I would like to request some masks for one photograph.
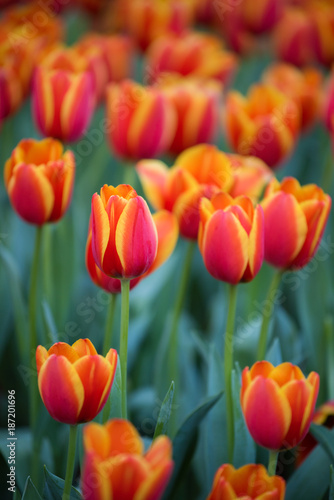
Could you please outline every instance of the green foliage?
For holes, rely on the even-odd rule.
[[[45,466],[44,471],[44,477],[45,479],[43,493],[43,500],[62,500],[62,495],[64,487],[64,480],[52,474]],[[77,489],[72,486],[70,496],[70,500],[82,500],[81,494]]]

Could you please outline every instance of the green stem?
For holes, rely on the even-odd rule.
[[[30,342],[30,358],[31,368],[35,367],[35,354],[37,346],[37,292],[38,274],[43,226],[38,226],[36,230],[35,246],[34,250],[31,274],[29,297],[29,320]],[[37,427],[38,401],[38,393],[37,376],[35,373],[30,376],[30,427],[33,435],[34,443],[37,443]],[[32,475],[34,481],[37,481],[38,472],[38,446],[33,446],[33,470]]]
[[[43,262],[43,293],[51,309],[53,304],[52,289],[52,268],[51,264],[52,260],[52,236],[51,234],[52,228],[50,224],[46,224],[43,233],[43,256],[42,254]]]
[[[123,180],[124,184],[128,184],[134,188],[137,184],[137,179],[135,167],[132,163],[124,163],[123,165],[123,169],[124,173]]]
[[[115,313],[116,299],[116,294],[110,294],[110,302],[108,308],[105,326],[105,332],[104,337],[103,348],[102,350],[103,356],[106,356],[111,347],[112,334],[113,330],[113,322]]]
[[[184,303],[190,274],[193,255],[196,244],[194,241],[189,241],[188,247],[185,259],[179,288],[174,307],[171,330],[169,338],[169,371],[170,381],[174,381],[175,386],[174,401],[175,399],[175,393],[179,390],[178,373],[179,346],[178,337],[178,327],[180,318]]]
[[[234,434],[233,401],[231,379],[233,367],[233,337],[236,308],[237,296],[237,285],[230,285],[229,288],[228,313],[226,326],[224,354],[224,368],[225,390],[227,425],[227,434],[228,456],[229,462],[233,463]]]
[[[274,476],[276,473],[277,462],[278,456],[278,452],[274,450],[269,450],[269,451],[268,472],[269,476]]]
[[[62,500],[70,500],[74,469],[75,464],[76,446],[77,433],[78,425],[71,425],[70,428],[69,440],[67,460],[67,464],[66,471],[64,488],[62,498]]]
[[[121,320],[120,343],[120,350],[119,354],[120,358],[121,375],[122,381],[122,416],[125,420],[127,417],[127,353],[128,337],[129,315],[129,300],[130,280],[121,280]]]
[[[334,397],[334,326],[333,317],[330,313],[324,317],[324,329],[326,345],[326,350],[327,372],[327,385],[328,399],[333,401]]]
[[[266,299],[263,304],[262,317],[262,321],[259,339],[257,355],[257,360],[261,361],[265,358],[267,343],[268,330],[270,321],[273,314],[275,302],[276,295],[281,279],[283,271],[279,270],[275,271],[268,291]]]

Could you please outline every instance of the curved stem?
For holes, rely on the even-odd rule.
[[[281,269],[277,271],[275,271],[265,300],[263,303],[262,312],[262,321],[259,339],[257,355],[257,360],[260,361],[265,358],[267,344],[268,330],[270,321],[273,314],[275,303],[276,297],[276,293],[278,289],[281,279],[282,273]]]
[[[105,326],[105,330],[103,346],[102,353],[105,357],[111,347],[112,334],[113,330],[113,322],[115,313],[116,299],[116,294],[111,294],[110,299],[110,304],[109,302],[108,308]]]
[[[269,450],[268,472],[268,473],[270,476],[274,476],[276,472],[277,462],[278,456],[278,452],[274,450]]]
[[[225,336],[224,357],[224,366],[225,388],[226,407],[227,425],[227,433],[228,455],[229,462],[233,463],[234,434],[233,402],[232,393],[231,378],[233,367],[233,337],[236,308],[237,296],[237,285],[229,285],[228,313]]]
[[[74,469],[75,462],[76,448],[77,431],[78,425],[71,425],[70,428],[69,440],[67,460],[67,464],[66,471],[64,488],[62,498],[62,500],[70,500]]]
[[[128,337],[129,315],[129,300],[130,280],[121,280],[121,320],[120,343],[120,361],[122,384],[122,418],[127,419],[127,355]]]

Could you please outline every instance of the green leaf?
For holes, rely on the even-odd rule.
[[[334,462],[334,434],[330,430],[323,426],[314,424],[311,424],[310,431],[313,436],[316,440],[323,448],[328,454],[332,462]]]
[[[174,396],[175,385],[173,381],[172,382],[169,389],[162,403],[159,413],[153,439],[157,437],[162,434],[167,434],[168,427],[168,423],[170,418]]]
[[[275,337],[266,355],[266,360],[273,364],[275,366],[276,366],[282,363],[282,354],[281,349],[280,342],[279,338]]]
[[[15,494],[14,492],[13,500],[22,500],[22,497],[20,492],[18,488],[16,486]]]
[[[25,486],[22,497],[22,500],[42,500],[42,498],[39,494],[30,477],[28,477]]]
[[[331,465],[330,468],[330,487],[329,496],[329,500],[334,500],[334,480],[333,465]]]
[[[249,463],[255,463],[256,459],[256,448],[255,443],[250,434],[246,425],[240,403],[240,397],[241,383],[240,385],[241,373],[240,369],[237,364],[235,369],[232,372],[232,391],[233,401],[234,423],[234,434],[235,438],[234,447],[233,465],[238,468]]]
[[[52,343],[53,344],[57,342],[58,342],[58,334],[57,329],[53,315],[49,304],[45,298],[42,302],[42,310],[44,323],[46,331],[48,338]]]
[[[220,399],[223,393],[219,393],[219,394],[209,398],[189,415],[178,430],[173,440],[173,453],[174,467],[173,474],[165,494],[163,498],[174,498],[174,494],[178,484],[178,482],[183,475],[184,470],[189,464],[196,447],[195,444],[197,440],[198,427],[204,418],[211,409]]]
[[[121,391],[122,387],[120,362],[118,357],[117,365],[114,379],[109,398],[110,404],[110,410],[108,419],[118,418],[122,418],[122,396]],[[108,405],[108,400],[107,403]]]
[[[45,480],[43,494],[43,500],[62,500],[62,495],[64,487],[64,480],[50,473],[46,467],[44,467],[44,472]],[[70,500],[82,500],[81,494],[77,489],[72,486],[70,496]]]

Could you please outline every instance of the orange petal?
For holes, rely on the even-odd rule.
[[[244,275],[244,280],[252,279],[256,276],[260,269],[262,265],[264,257],[264,217],[263,210],[261,206],[257,206],[255,210],[254,215],[252,227],[249,236],[249,276]]]
[[[53,345],[48,351],[48,356],[50,356],[53,354],[57,356],[63,356],[67,358],[67,359],[70,363],[74,363],[78,358],[79,360],[79,355],[73,347],[64,342],[58,342]]]
[[[81,478],[81,486],[83,498],[87,500],[113,499],[112,492],[112,486],[105,465],[106,462],[101,462],[99,458],[94,451],[89,451],[85,453],[84,462]]]
[[[168,174],[168,168],[164,163],[158,160],[142,160],[137,164],[136,169],[140,179],[145,195],[145,197],[153,207],[154,209],[159,210],[165,208],[165,200],[166,192],[165,192]]]
[[[106,424],[106,428],[108,432],[110,447],[109,456],[115,456],[121,454],[125,454],[142,455],[144,450],[144,446],[139,434],[133,425],[129,421],[121,419],[113,419]]]
[[[173,468],[173,462],[169,460],[159,467],[150,472],[146,480],[142,482],[133,500],[155,500],[161,498],[167,486],[169,480],[171,476]]]
[[[164,263],[170,256],[174,250],[177,242],[179,233],[177,220],[174,214],[165,210],[163,210],[158,212],[153,215],[153,219],[157,230],[158,240],[157,254],[155,259],[152,265],[148,270],[147,275],[152,273]]]
[[[95,193],[92,198],[92,245],[93,255],[96,263],[100,269],[103,269],[103,261],[105,253],[108,243],[110,235],[109,219],[103,203],[99,195]]]
[[[154,440],[151,446],[145,455],[145,459],[149,462],[152,468],[154,469],[160,466],[165,462],[172,459],[172,444],[170,440],[167,436],[160,436]]]
[[[149,468],[144,459],[144,458],[138,455],[126,455],[120,454],[110,459],[109,461],[104,463],[104,471],[109,477],[112,490],[112,494],[110,498],[126,500],[132,500],[136,499],[136,495],[141,485],[148,477],[150,473]]]
[[[73,349],[78,353],[79,357],[82,357],[86,355],[94,355],[98,354],[94,346],[91,341],[87,338],[85,339],[80,339],[75,342],[72,346]]]
[[[41,368],[44,363],[48,358],[48,353],[46,349],[43,346],[39,345],[36,350],[36,359],[37,373],[39,374]]]
[[[83,439],[85,452],[86,454],[91,451],[98,455],[99,459],[105,460],[109,457],[110,445],[109,435],[106,426],[99,424],[95,422],[91,422],[83,427]]]
[[[306,380],[302,372],[299,367],[289,362],[286,362],[281,364],[276,367],[270,372],[269,377],[272,379],[281,387],[293,380]]]

